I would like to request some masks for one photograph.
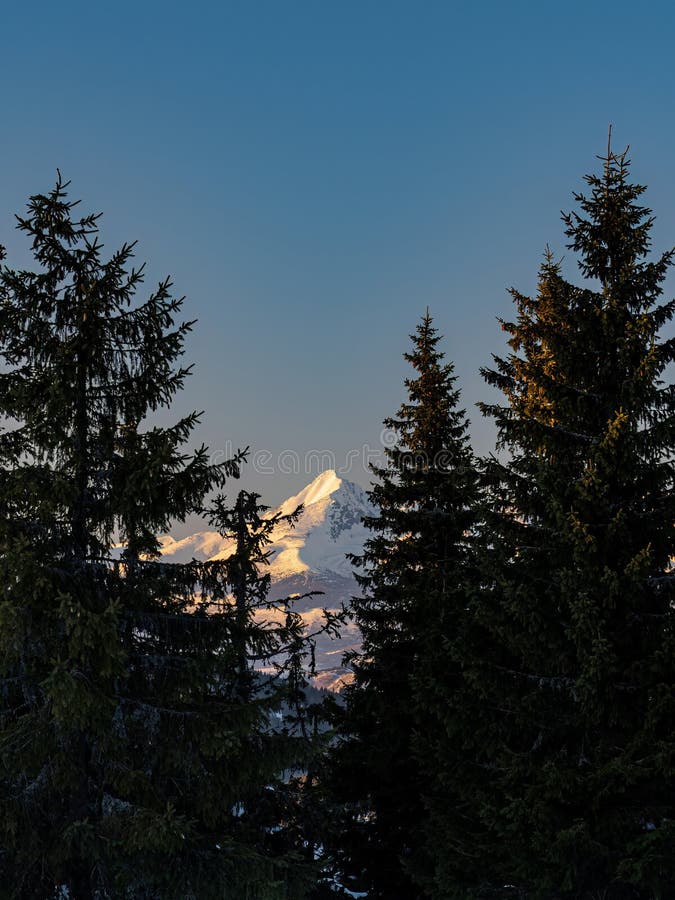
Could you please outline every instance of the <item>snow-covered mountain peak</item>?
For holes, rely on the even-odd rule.
[[[272,534],[270,575],[275,580],[303,573],[321,573],[351,577],[352,569],[346,554],[361,554],[367,534],[361,518],[373,512],[365,491],[358,485],[338,476],[334,470],[330,469],[323,472],[298,493],[290,497],[267,515],[292,513],[300,504],[304,510],[295,526],[281,521]],[[234,550],[234,541],[211,531],[202,531],[181,540],[175,540],[168,535],[162,539],[161,555],[168,561],[184,562],[192,558],[204,560],[227,558]]]
[[[351,575],[351,565],[346,558],[347,553],[361,553],[366,534],[362,521],[363,516],[372,514],[372,509],[363,488],[338,476],[335,471],[330,469],[323,472],[301,491],[284,502],[273,512],[284,514],[290,513],[302,503],[303,511],[295,528],[280,525],[274,536],[273,553],[270,570],[274,579],[305,571],[336,573],[345,576]]]
[[[339,490],[343,483],[334,469],[327,469],[319,475],[309,484],[298,493],[282,503],[278,510],[284,514],[291,512],[301,504],[306,507],[326,499]]]
[[[326,470],[300,491],[266,514],[270,517],[291,513],[302,503],[303,511],[295,525],[280,521],[273,530],[269,572],[273,580],[272,595],[277,597],[300,596],[298,609],[309,629],[314,630],[321,620],[321,607],[337,609],[358,591],[348,554],[361,555],[369,533],[362,522],[363,516],[373,515],[374,511],[363,488],[341,477],[333,470]],[[178,540],[166,535],[161,542],[162,557],[168,562],[186,562],[192,559],[205,560],[227,559],[235,550],[234,540],[207,529]],[[326,686],[340,683],[345,673],[340,664],[343,651],[359,647],[360,637],[355,623],[346,623],[339,640],[323,634],[318,638],[316,657],[319,668],[324,671],[318,683]],[[320,591],[320,597],[301,599],[310,591]]]

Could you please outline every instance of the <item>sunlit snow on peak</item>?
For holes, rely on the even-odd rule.
[[[323,472],[297,494],[289,498],[278,508],[284,514],[291,512],[298,506],[302,504],[305,508],[329,497],[340,488],[343,482],[332,468]]]
[[[287,499],[268,515],[291,513],[302,504],[303,511],[295,527],[282,521],[272,535],[270,575],[275,580],[307,572],[336,574],[345,577],[351,577],[352,567],[346,558],[348,554],[361,554],[367,534],[361,520],[372,511],[365,492],[361,487],[338,476],[334,470],[330,469],[323,472],[298,493]],[[234,551],[234,542],[208,530],[178,541],[166,536],[162,542],[161,554],[168,561],[182,562],[194,558],[203,560],[228,558]]]

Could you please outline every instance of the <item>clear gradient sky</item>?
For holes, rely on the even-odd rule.
[[[199,436],[215,450],[245,444],[271,453],[333,450],[339,466],[351,449],[379,445],[380,423],[401,401],[408,333],[429,304],[460,377],[477,451],[489,452],[493,435],[473,405],[487,395],[477,370],[505,346],[495,316],[510,314],[509,285],[532,292],[544,246],[565,253],[560,216],[605,147],[608,123],[613,123],[615,147],[631,143],[634,176],[650,185],[647,200],[656,213],[655,248],[675,243],[675,9],[671,2],[448,2],[377,0],[206,2],[5,2],[0,3],[1,120],[0,237],[17,266],[28,260],[11,214],[22,209],[29,194],[49,189],[59,166],[88,209],[103,210],[102,235],[108,248],[137,237],[139,258],[148,261],[148,284],[169,273],[186,301],[186,316],[200,320],[187,350],[196,370],[174,413],[196,407],[206,411]],[[317,474],[248,472],[243,483],[275,504]],[[349,476],[367,485],[368,475],[357,465]]]

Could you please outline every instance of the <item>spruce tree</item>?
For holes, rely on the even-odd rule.
[[[464,764],[455,771],[455,785],[474,817],[465,842],[449,848],[448,855],[459,869],[476,849],[468,842],[481,833],[480,848],[495,896],[512,896],[504,885],[514,885],[529,898],[664,898],[675,894],[675,791],[673,575],[675,505],[673,493],[674,390],[664,379],[675,352],[675,343],[660,334],[675,312],[675,303],[659,301],[674,251],[649,261],[652,212],[638,202],[645,188],[630,182],[628,156],[608,151],[601,175],[586,178],[591,193],[574,195],[580,211],[563,216],[569,246],[576,254],[584,281],[578,287],[569,282],[548,250],[541,268],[536,298],[513,292],[518,318],[503,323],[512,353],[484,373],[488,383],[503,391],[507,403],[482,407],[496,422],[501,446],[511,452],[508,462],[490,461],[487,470],[493,486],[493,512],[485,540],[483,590],[472,602],[463,655],[467,710],[473,711],[473,727],[463,741]]]
[[[355,681],[346,690],[345,734],[334,763],[351,819],[343,837],[341,864],[373,898],[420,898],[429,869],[426,797],[429,792],[428,768],[436,749],[432,745],[437,720],[426,689],[443,663],[438,637],[452,631],[465,603],[463,592],[470,554],[468,536],[474,523],[477,481],[466,433],[467,423],[464,412],[458,408],[459,395],[453,370],[438,347],[440,338],[427,311],[412,337],[413,349],[404,356],[415,372],[405,383],[407,398],[395,416],[383,422],[393,441],[385,449],[387,466],[372,468],[377,480],[369,495],[378,512],[364,521],[372,532],[362,556],[354,559],[362,571],[357,577],[364,594],[353,599],[353,612],[364,639],[361,651],[352,659]]]
[[[229,648],[229,670],[220,675],[234,703],[240,736],[229,742],[226,765],[220,771],[221,782],[216,792],[227,811],[220,826],[233,842],[248,848],[248,881],[237,889],[250,891],[250,897],[303,898],[317,879],[313,816],[307,808],[307,774],[324,747],[324,738],[316,732],[316,709],[308,702],[309,680],[314,673],[314,634],[308,634],[294,603],[312,596],[270,598],[272,583],[268,568],[274,531],[282,523],[294,525],[303,511],[301,506],[289,514],[271,513],[257,494],[241,490],[231,508],[223,495],[217,497],[210,509],[210,523],[233,543],[223,559],[208,561],[199,568],[203,600],[222,616],[228,631],[225,646]],[[320,630],[335,631],[338,619],[328,613]]]
[[[0,863],[3,896],[95,898],[282,898],[303,896],[306,871],[296,867],[297,855],[270,846],[279,819],[248,813],[246,799],[259,796],[297,753],[269,755],[270,710],[278,703],[276,691],[254,701],[244,686],[243,649],[282,652],[289,641],[301,645],[295,620],[271,638],[244,621],[241,606],[226,600],[233,592],[232,567],[164,564],[158,557],[160,533],[203,506],[205,493],[237,473],[244,454],[212,466],[205,446],[190,454],[184,448],[199,417],[194,412],[168,428],[147,419],[171,402],[190,370],[178,365],[191,322],[175,322],[182,306],[166,280],[142,303],[134,300],[144,272],[130,267],[132,243],[104,259],[95,215],[77,217],[61,177],[50,194],[33,196],[17,227],[31,240],[35,271],[0,270],[0,415],[5,426],[0,438]]]

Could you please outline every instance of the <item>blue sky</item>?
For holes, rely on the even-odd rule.
[[[30,194],[48,189],[59,166],[87,208],[103,211],[102,232],[107,248],[137,237],[139,258],[148,261],[148,283],[171,273],[178,293],[186,295],[186,316],[199,320],[187,351],[196,371],[174,410],[205,409],[199,436],[217,452],[245,443],[271,454],[332,450],[339,466],[352,448],[379,447],[380,421],[400,403],[407,337],[428,303],[459,374],[478,452],[491,450],[492,432],[473,407],[487,393],[477,372],[504,343],[495,316],[510,314],[509,285],[531,292],[544,246],[566,252],[559,216],[606,145],[607,125],[613,122],[615,147],[630,143],[635,177],[649,185],[647,200],[656,213],[655,249],[675,242],[675,65],[672,57],[675,17],[671,4],[508,2],[323,2],[99,3],[4,3],[0,9],[0,72],[3,87],[0,186],[0,239],[17,265],[28,260],[11,218]],[[249,472],[243,480],[273,504],[307,481],[316,471],[279,472]],[[351,477],[366,484],[369,476],[356,464]]]

